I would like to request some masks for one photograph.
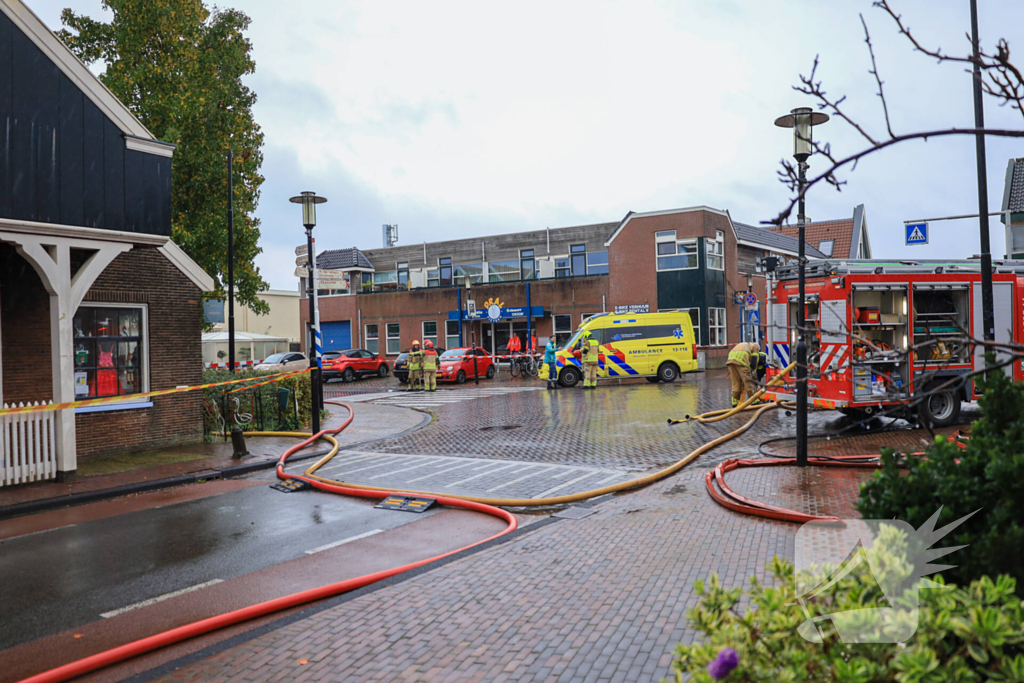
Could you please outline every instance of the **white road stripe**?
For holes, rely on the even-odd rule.
[[[437,462],[437,460],[432,459],[413,466],[387,472],[387,473],[370,477],[371,480],[388,476],[407,471],[416,469],[427,465],[432,464]]]
[[[572,473],[576,472],[581,471],[580,468],[568,467],[562,473],[553,475],[552,476],[553,479],[559,479]]]
[[[383,532],[383,530],[379,529],[375,529],[368,532],[344,539],[309,550],[305,551],[305,554],[313,554],[336,547]]]
[[[547,490],[532,497],[532,498],[537,499],[547,497],[552,493],[592,476],[593,476],[594,472],[588,472],[588,473]]]
[[[599,486],[606,483],[618,478],[621,479],[622,475],[620,473],[616,473],[612,475],[601,480],[595,484]]]
[[[214,579],[209,581],[168,593],[114,610],[99,614],[103,618],[111,618],[127,612],[154,604],[213,585],[223,582],[223,579]]]
[[[555,467],[548,467],[537,472],[512,480],[500,485],[487,490],[488,494],[502,488],[506,487],[532,477],[547,471]]]
[[[515,466],[516,462],[512,464],[489,470],[477,475],[472,476],[462,480],[446,484],[446,486],[455,486],[477,478],[481,477]],[[474,471],[481,468],[474,468]]]
[[[435,476],[439,474],[463,468],[475,463],[471,462],[466,464],[442,470],[440,470],[431,474],[420,477],[413,479],[407,481],[407,483],[411,483]]]
[[[344,473],[346,475],[379,467],[386,463],[390,465],[396,464],[401,461],[408,460],[408,457],[395,458],[391,457],[386,457],[379,459],[371,465],[353,470],[349,470]],[[325,468],[324,471],[342,469],[342,467],[336,467],[334,468]],[[363,464],[370,461],[369,460],[359,464]]]

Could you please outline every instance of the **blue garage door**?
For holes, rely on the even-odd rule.
[[[321,321],[321,331],[323,342],[322,351],[339,350],[344,350],[352,347],[351,340],[351,326],[350,321],[339,321],[325,322]]]

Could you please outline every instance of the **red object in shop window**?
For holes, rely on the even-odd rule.
[[[97,370],[97,389],[100,396],[118,395],[117,371],[113,369],[109,370]],[[99,361],[98,366],[104,368],[114,368],[113,353],[114,346],[112,344],[108,350],[104,350],[101,345],[99,348]]]

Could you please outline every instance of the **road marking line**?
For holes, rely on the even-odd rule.
[[[413,466],[397,470],[393,470],[381,475],[377,475],[369,478],[371,480],[376,479],[419,468],[436,462],[435,460],[430,460]]]
[[[382,455],[379,453],[363,453],[352,457],[348,457],[332,459],[331,464],[333,467],[342,466],[348,464],[353,464],[360,461],[365,461],[366,459]],[[303,470],[308,468],[308,463],[297,462],[292,465],[292,470],[295,471]],[[358,452],[353,451],[349,452],[354,454]]]
[[[552,493],[561,489],[569,486],[593,475],[593,471],[588,473],[547,490],[531,497],[537,499],[547,497]]]
[[[310,550],[306,550],[304,553],[310,555],[349,543],[358,540],[383,532],[385,530],[379,529],[375,529],[368,532],[344,539],[327,544]]]
[[[619,473],[616,473],[595,483],[599,486],[605,483],[621,477],[623,476]]]
[[[477,478],[485,476],[504,469],[515,466],[516,463],[515,463],[489,470],[477,475],[472,476],[462,480],[446,484],[446,486],[455,486]],[[474,468],[474,471],[480,468]]]
[[[554,467],[548,467],[541,470],[525,476],[505,483],[495,487],[487,490],[488,494],[502,488],[506,487],[550,470]]]
[[[552,479],[559,479],[572,473],[574,473],[582,470],[581,468],[569,467],[559,474],[552,475]]]
[[[438,474],[444,473],[465,467],[475,463],[471,462],[464,465],[461,465],[443,470],[440,470],[431,474],[420,477],[413,479],[407,481],[407,483],[411,483],[435,476]]]
[[[111,618],[127,612],[154,604],[207,587],[221,583],[223,579],[214,579],[209,581],[168,593],[114,610],[99,614],[103,618]]]
[[[379,467],[386,463],[393,464],[409,459],[407,457],[384,457],[376,460],[373,465],[345,472],[345,474],[349,474]],[[345,464],[344,463],[339,466],[324,468],[324,471],[333,471],[343,469]],[[366,460],[358,464],[364,464],[371,461],[373,459]]]

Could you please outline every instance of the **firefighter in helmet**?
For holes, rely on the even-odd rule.
[[[760,348],[756,342],[741,342],[733,347],[728,356],[727,363],[731,384],[731,400],[734,407],[755,393],[756,389],[753,373],[757,371],[760,360]]]
[[[436,391],[436,381],[437,363],[438,355],[431,340],[424,341],[424,349],[422,357],[422,367],[424,390],[430,392]]]
[[[600,345],[597,340],[593,338],[591,332],[587,331],[582,337],[580,348],[574,355],[582,360],[584,372],[584,376],[583,389],[589,389],[596,388],[597,373],[599,365]]]
[[[423,353],[420,347],[420,342],[417,340],[413,340],[411,349],[408,353],[409,385],[408,391],[417,391],[421,389],[422,369]]]

